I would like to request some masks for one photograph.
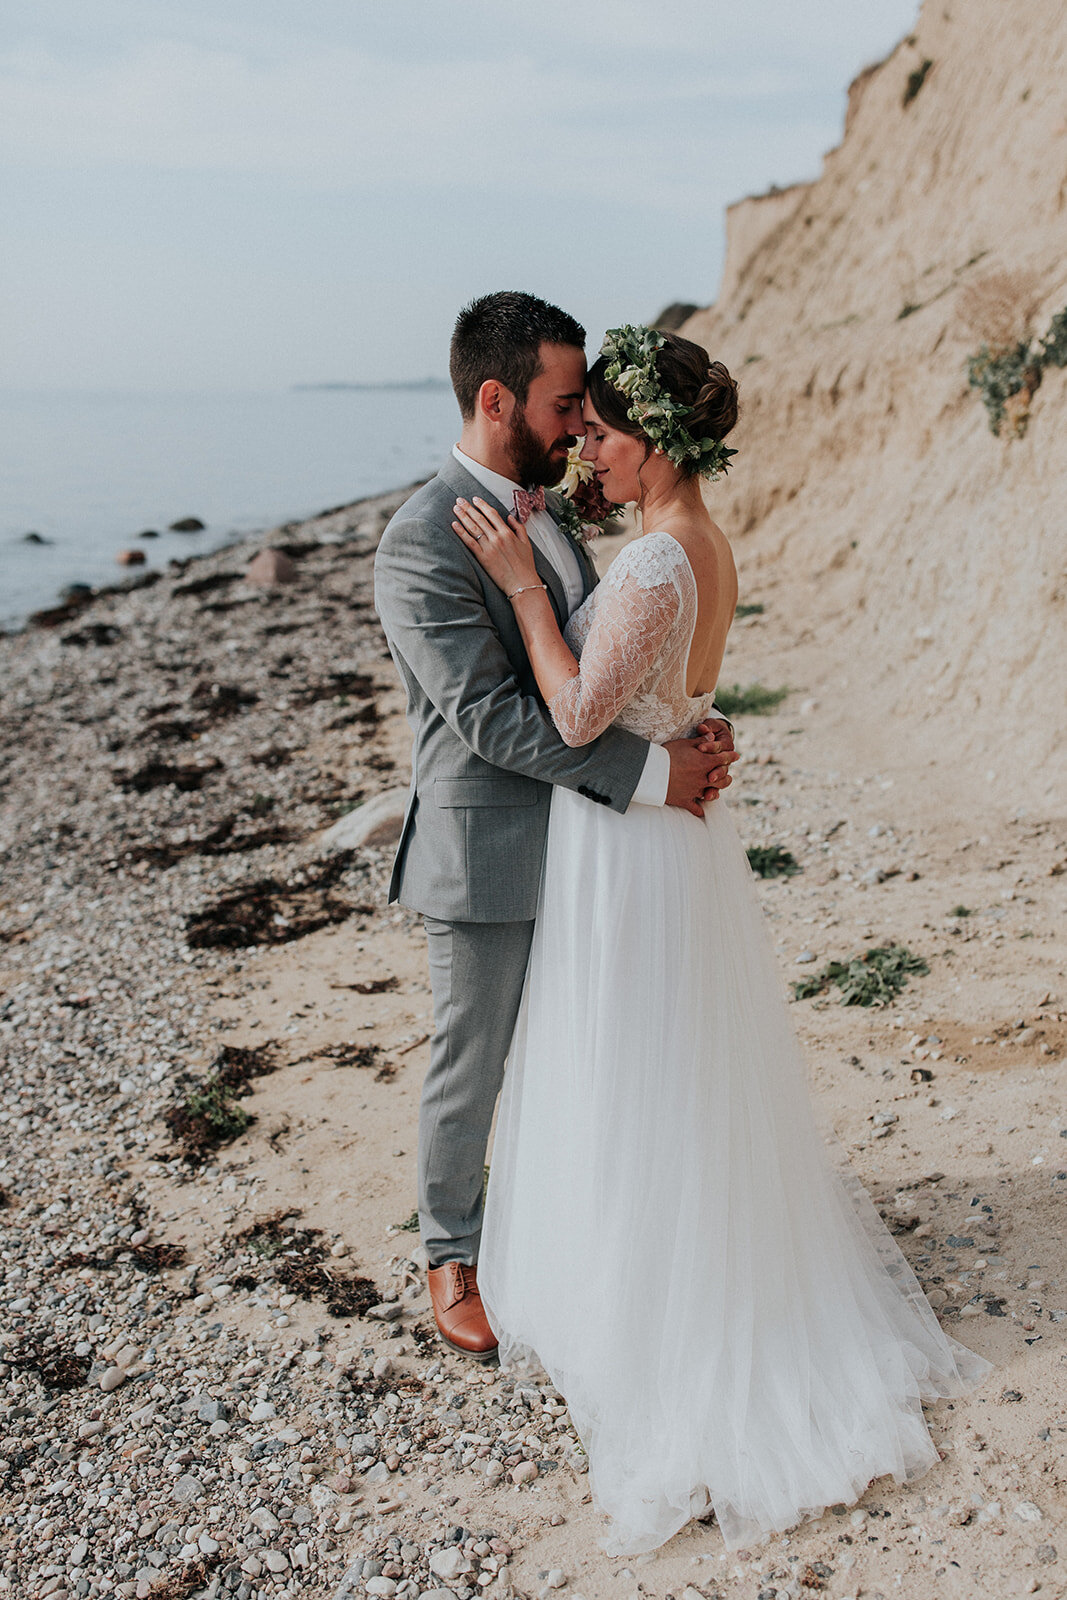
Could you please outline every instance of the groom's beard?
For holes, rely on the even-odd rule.
[[[517,409],[512,416],[509,428],[509,443],[515,481],[525,486],[553,486],[559,482],[566,468],[566,453],[575,441],[574,436],[561,437],[552,447],[556,454],[552,454],[527,423],[524,412]]]

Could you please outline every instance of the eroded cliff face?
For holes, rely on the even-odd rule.
[[[691,319],[683,330],[729,364],[742,384],[743,417],[731,442],[740,448],[729,483],[710,486],[709,503],[736,545],[745,599],[774,594],[765,629],[766,678],[774,674],[774,617],[807,641],[805,688],[837,704],[855,746],[890,769],[906,731],[908,761],[974,770],[995,738],[1009,743],[1005,777],[1022,803],[1047,803],[1067,774],[1067,740],[1063,735],[1067,643],[1067,369],[1046,369],[1021,437],[993,436],[979,396],[967,386],[966,358],[982,341],[982,288],[1007,273],[1009,310],[1022,332],[1028,307],[1038,334],[1067,302],[1067,10],[1060,0],[927,0],[914,33],[852,86],[846,134],[816,182],[742,202],[729,213],[727,259],[719,302]]]

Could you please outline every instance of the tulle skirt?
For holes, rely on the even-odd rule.
[[[595,1500],[611,1516],[610,1554],[657,1548],[693,1516],[713,1510],[727,1545],[736,1548],[859,1497],[873,1478],[914,1479],[938,1459],[921,1411],[922,1401],[963,1394],[985,1375],[990,1365],[944,1335],[913,1273],[832,1139],[818,1125],[753,879],[727,806],[720,798],[702,821],[677,809],[633,807],[623,816],[557,787],[553,799],[541,900],[523,1001],[506,1072],[491,1169],[479,1267],[480,1288],[507,1367],[541,1365],[565,1398],[586,1452]]]

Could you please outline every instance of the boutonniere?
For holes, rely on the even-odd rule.
[[[554,513],[558,525],[579,546],[584,546],[604,530],[607,524],[622,515],[624,508],[609,502],[605,499],[595,478],[593,465],[579,455],[580,442],[571,447],[568,453],[566,470],[563,478],[556,488],[562,497],[559,509]]]

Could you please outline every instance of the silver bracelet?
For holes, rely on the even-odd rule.
[[[547,593],[547,587],[543,582],[531,585],[521,586],[504,597],[509,601],[512,600],[521,593],[539,589],[543,590]]]

